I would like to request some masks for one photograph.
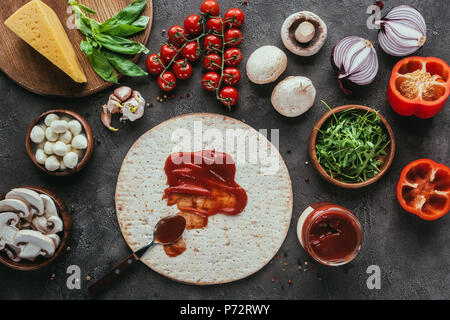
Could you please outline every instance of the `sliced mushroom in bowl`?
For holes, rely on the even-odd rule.
[[[67,208],[60,198],[44,188],[27,186],[13,189],[0,198],[0,262],[11,268],[19,270],[36,270],[44,267],[56,259],[65,248],[72,229],[72,220]]]

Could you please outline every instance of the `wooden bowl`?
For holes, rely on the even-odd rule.
[[[345,105],[333,109],[324,114],[315,125],[311,133],[309,143],[309,154],[312,164],[323,179],[339,187],[351,189],[355,189],[367,186],[379,180],[386,172],[389,168],[393,160],[395,153],[395,138],[391,127],[385,118],[379,113],[378,114],[390,139],[390,143],[387,150],[387,154],[378,174],[371,178],[362,182],[354,183],[346,183],[332,177],[325,171],[318,161],[316,153],[316,142],[318,134],[317,128],[321,128],[334,113],[338,113],[345,110],[353,108],[354,109],[365,111],[375,112],[375,110],[366,106],[356,105]]]
[[[28,129],[26,136],[26,147],[27,153],[30,158],[37,167],[42,171],[50,175],[55,176],[67,176],[72,175],[78,172],[83,169],[91,157],[93,152],[94,144],[94,140],[92,130],[87,121],[80,115],[74,112],[69,110],[60,109],[56,109],[45,112],[35,119],[31,124]],[[33,147],[34,143],[31,141],[30,136],[32,128],[36,125],[44,122],[46,116],[53,113],[64,116],[77,120],[81,123],[84,132],[86,136],[88,145],[86,150],[84,150],[84,156],[72,170],[68,168],[64,170],[50,171],[45,168],[45,166],[38,163],[35,157],[35,153],[33,151]]]
[[[26,188],[49,196],[54,202],[58,210],[59,215],[63,222],[63,231],[59,234],[61,238],[61,242],[55,253],[52,257],[48,258],[40,256],[34,262],[23,260],[19,262],[15,262],[11,260],[4,254],[0,252],[0,262],[6,266],[13,269],[23,271],[31,271],[41,269],[45,267],[57,259],[61,254],[61,253],[66,251],[67,244],[72,232],[72,218],[66,206],[62,200],[49,190],[40,187],[32,186],[23,186],[22,188]],[[3,200],[6,194],[0,195],[0,200]]]

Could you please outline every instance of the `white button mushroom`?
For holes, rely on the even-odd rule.
[[[71,131],[67,130],[67,131],[59,136],[59,141],[63,142],[63,143],[67,144],[71,143],[73,137]]]
[[[71,144],[73,148],[79,149],[82,150],[87,148],[87,140],[85,136],[83,135],[78,135],[74,137]]]
[[[47,140],[53,142],[58,140],[59,135],[50,127],[48,127],[47,129],[46,127],[45,135]]]
[[[43,149],[46,154],[48,155],[52,155],[54,153],[53,148],[54,150],[54,143],[52,142],[47,141],[44,145],[44,149]]]
[[[32,141],[35,143],[40,143],[44,141],[45,135],[44,129],[40,126],[34,126],[31,131],[30,136],[31,141]]]
[[[77,153],[73,152],[69,152],[64,156],[63,161],[66,167],[72,169],[77,165],[78,161],[78,157]]]
[[[71,120],[68,124],[68,127],[74,137],[75,136],[79,135],[82,131],[82,127],[79,121],[75,120]]]
[[[45,163],[45,168],[50,171],[55,171],[59,169],[60,167],[60,165],[58,160],[55,155],[54,157],[53,155],[49,157],[48,157]]]
[[[58,120],[59,118],[59,116],[55,114],[52,113],[52,114],[47,115],[44,121],[45,125],[49,127],[53,121]]]
[[[53,150],[55,154],[59,156],[63,156],[67,154],[68,150],[69,151],[67,146],[64,142],[60,141],[57,141],[54,145]]]
[[[281,114],[287,117],[296,117],[309,110],[314,103],[316,91],[310,79],[302,76],[291,76],[282,81],[274,88],[271,99],[273,107]]]
[[[44,165],[47,159],[47,155],[45,153],[43,149],[37,149],[35,156],[36,160],[39,164]]]
[[[255,50],[250,56],[246,64],[248,78],[254,83],[259,84],[266,84],[275,81],[285,70],[287,66],[287,57],[285,53],[277,47],[273,46],[264,46]]]
[[[59,133],[63,133],[67,131],[68,127],[68,122],[64,120],[56,120],[52,122],[50,127],[54,132]]]
[[[61,160],[60,163],[60,170],[66,170],[67,169],[66,165],[65,165],[63,160]]]

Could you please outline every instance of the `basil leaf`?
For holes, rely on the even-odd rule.
[[[118,82],[117,77],[111,65],[108,60],[102,52],[97,49],[93,49],[92,54],[91,54],[87,56],[91,64],[91,65],[95,71],[100,77],[106,81],[118,84]]]
[[[105,51],[104,54],[108,60],[114,67],[114,68],[122,74],[132,77],[136,77],[148,75],[148,73],[143,70],[138,66],[131,61],[121,56],[109,51]]]
[[[146,16],[141,16],[135,21],[130,25],[131,24],[124,24],[113,27],[107,30],[103,31],[103,33],[116,36],[127,37],[131,36],[146,29],[149,22],[150,18]]]
[[[105,32],[118,26],[124,24],[132,24],[139,17],[141,13],[144,9],[146,5],[146,0],[136,0],[115,15],[115,16],[105,21],[101,26],[100,31]]]
[[[132,25],[125,24],[118,26],[108,30],[104,32],[106,34],[123,37],[127,37],[137,33],[145,29],[146,28],[139,27]]]
[[[80,8],[84,11],[88,13],[94,14],[97,13],[93,10],[84,5],[80,4],[73,0],[69,0],[68,3],[69,5],[76,6]]]
[[[91,43],[87,41],[81,41],[80,46],[80,50],[83,52],[88,56],[92,55],[94,49]]]
[[[148,22],[149,24],[150,17],[146,16],[141,16],[131,24],[134,26],[139,27],[140,27],[144,29],[147,28]]]
[[[149,51],[145,46],[138,42],[135,42],[125,38],[117,36],[109,35],[101,33],[95,33],[94,31],[94,36],[95,40],[99,42],[103,46],[111,51],[128,55],[132,55],[143,52],[147,54]]]

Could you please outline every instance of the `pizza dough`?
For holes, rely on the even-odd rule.
[[[177,206],[167,206],[166,200],[162,199],[167,179],[164,170],[165,161],[170,154],[177,151],[187,151],[214,150],[225,152],[232,156],[236,164],[236,174],[235,181],[246,190],[248,198],[247,205],[243,212],[235,216],[219,214],[209,217],[208,225],[202,229],[185,230],[183,237],[187,247],[186,251],[177,257],[168,257],[160,244],[143,255],[142,262],[155,271],[172,279],[186,283],[204,285],[226,283],[244,278],[256,272],[266,265],[277,253],[287,234],[291,218],[293,201],[291,180],[285,164],[277,149],[261,134],[249,126],[237,120],[220,115],[200,113],[185,115],[171,119],[153,128],[139,138],[131,148],[124,160],[119,174],[116,189],[116,211],[122,233],[131,250],[136,251],[152,239],[154,226],[161,218],[178,213]],[[245,137],[246,144],[238,144],[230,136]],[[250,141],[257,141],[263,152],[254,151]]]

